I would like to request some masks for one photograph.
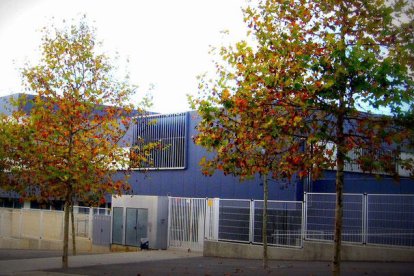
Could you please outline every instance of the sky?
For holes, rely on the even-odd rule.
[[[170,113],[190,110],[186,94],[196,95],[198,83],[196,77],[202,73],[214,71],[212,57],[208,53],[210,45],[217,46],[233,43],[245,37],[246,31],[241,8],[246,2],[239,0],[107,0],[0,0],[0,97],[24,91],[19,70],[27,61],[34,65],[39,61],[40,52],[41,34],[39,30],[53,22],[60,25],[63,20],[70,21],[85,14],[90,22],[97,28],[97,38],[103,42],[103,49],[111,58],[118,52],[121,60],[129,59],[127,70],[130,74],[131,82],[139,86],[137,93],[132,100],[137,101],[152,87],[153,106],[150,110],[162,113]],[[117,63],[123,73],[125,68],[124,63]],[[229,35],[222,34],[224,30],[229,31]]]

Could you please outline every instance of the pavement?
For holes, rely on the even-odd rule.
[[[225,258],[203,257],[201,253],[176,250],[155,250],[121,253],[97,254],[86,254],[69,257],[69,269],[61,269],[61,251],[53,251],[19,250],[0,249],[0,275],[38,276],[43,275],[55,276],[74,275],[132,275],[136,276],[153,275],[222,275],[226,276],[233,275],[331,275],[331,267],[329,262],[269,261],[269,269],[262,269],[262,260],[229,259]],[[342,275],[414,275],[414,260],[410,263],[387,263],[365,262],[342,262]]]

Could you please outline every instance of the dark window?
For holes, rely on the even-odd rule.
[[[35,209],[54,210],[63,210],[64,208],[64,202],[62,201],[54,201],[44,202],[46,201],[41,202],[35,201],[31,201],[30,203],[30,207],[31,209]]]

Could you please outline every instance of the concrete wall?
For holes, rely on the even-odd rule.
[[[34,239],[30,238],[20,238],[0,237],[0,248],[19,249],[42,250],[63,250],[63,241],[61,240]],[[76,244],[77,252],[90,252],[99,253],[110,252],[110,246],[101,246],[93,245],[91,240],[87,238],[77,237],[76,240]],[[70,237],[69,244],[69,253],[72,249],[72,242]]]
[[[395,262],[414,262],[414,248],[397,248],[378,246],[369,246],[342,244],[342,261],[377,261],[386,262],[390,261]],[[285,248],[277,247],[268,247],[268,253],[269,259],[280,260],[322,261],[331,261],[333,254],[333,243],[314,242],[304,241],[304,245],[302,249]],[[205,241],[203,255],[208,256],[233,258],[262,259],[262,246],[258,245],[211,241]]]
[[[61,250],[63,247],[63,219],[64,213],[60,211],[25,209],[18,209],[0,208],[0,248],[27,249]],[[80,225],[77,230],[76,244],[78,252],[109,252],[109,246],[97,246],[92,244],[92,238],[88,235],[89,229],[84,229],[83,223],[89,228],[89,223],[85,224],[89,216],[84,214],[75,214],[75,225]],[[71,230],[69,234],[71,240]]]
[[[18,209],[0,208],[0,237],[15,238],[41,239],[52,240],[62,240],[63,236],[63,212],[59,211],[24,209]]]

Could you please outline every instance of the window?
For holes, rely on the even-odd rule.
[[[158,115],[152,115],[138,118],[133,133],[133,150],[138,151],[143,150],[144,145],[150,143],[158,143],[158,147],[152,150],[148,154],[146,162],[142,161],[137,161],[131,160],[132,168],[145,169],[186,169],[187,129],[187,113],[174,113],[176,114]]]

